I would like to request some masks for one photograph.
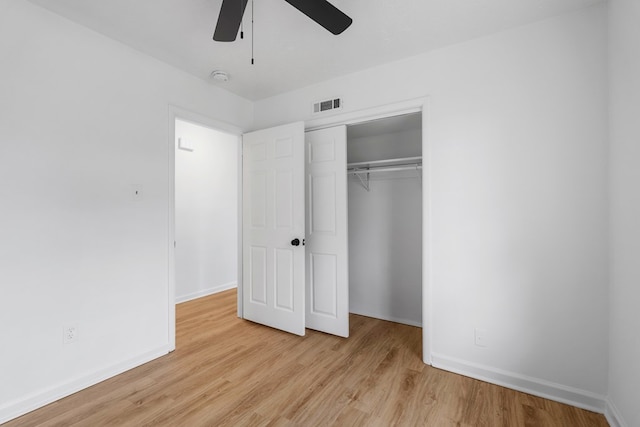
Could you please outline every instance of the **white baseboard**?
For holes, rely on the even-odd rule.
[[[608,422],[611,427],[628,427],[628,426],[618,409],[610,399],[606,399],[606,408],[604,414]]]
[[[168,354],[170,350],[168,344],[159,348],[123,362],[97,371],[92,374],[71,380],[39,391],[22,398],[5,403],[0,406],[0,424],[4,423],[11,420],[89,387],[162,356]]]
[[[606,397],[591,392],[555,383],[540,379],[498,369],[481,365],[436,354],[432,354],[432,365],[437,368],[445,370],[490,383],[502,386],[529,394],[563,403],[602,414],[605,412],[606,402]]]
[[[178,304],[189,301],[199,298],[211,295],[231,289],[236,288],[238,284],[235,282],[229,282],[229,283],[221,285],[189,294],[180,296],[176,296],[176,304]]]
[[[417,322],[412,320],[399,318],[391,316],[380,315],[377,313],[371,313],[363,311],[355,311],[350,309],[350,313],[363,316],[368,317],[404,324],[418,327],[422,327],[421,322]]]

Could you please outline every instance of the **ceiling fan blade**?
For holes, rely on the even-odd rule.
[[[235,41],[239,30],[242,19],[248,0],[223,0],[213,38],[214,41],[226,42]]]
[[[352,24],[352,19],[334,6],[326,0],[284,0],[306,15],[320,25],[335,35],[341,34],[345,30]]]

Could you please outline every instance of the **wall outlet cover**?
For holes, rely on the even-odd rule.
[[[78,337],[78,331],[77,327],[73,326],[67,326],[63,328],[63,343],[65,344],[69,344],[77,341]]]

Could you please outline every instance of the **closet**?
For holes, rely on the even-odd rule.
[[[349,282],[349,312],[416,326],[422,326],[422,126],[421,113],[416,113],[352,125],[347,127],[348,224]]]
[[[304,123],[299,122],[243,134],[242,225],[242,286],[239,290],[242,318],[303,336],[307,328],[345,337],[349,336],[349,312],[417,326],[422,326],[422,113],[416,113],[363,122],[304,131]]]

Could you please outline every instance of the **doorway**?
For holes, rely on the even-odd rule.
[[[169,162],[169,230],[168,235],[169,245],[169,282],[167,299],[168,307],[168,339],[170,350],[175,350],[176,304],[237,287],[239,281],[238,262],[240,228],[238,223],[241,164],[241,129],[174,106],[169,106],[169,142],[168,146]]]
[[[375,172],[408,172],[411,167],[413,191],[406,201],[411,202],[412,225],[396,222],[392,225],[411,237],[411,268],[400,262],[385,274],[393,281],[397,280],[389,275],[396,275],[412,288],[413,294],[406,294],[390,313],[374,316],[417,326],[425,322],[422,332],[423,362],[430,363],[429,319],[424,315],[430,313],[428,302],[428,267],[428,184],[428,173],[422,174],[423,153],[428,154],[425,135],[422,131],[425,115],[425,99],[410,103],[416,105],[371,116],[365,115],[337,118],[314,125],[306,124],[306,156],[295,156],[291,146],[297,147],[301,136],[296,130],[302,122],[251,132],[249,146],[245,145],[245,161],[250,160],[243,181],[244,232],[247,236],[272,237],[273,245],[258,244],[246,245],[243,260],[247,282],[242,283],[247,297],[270,314],[244,318],[275,327],[275,320],[285,306],[277,306],[281,295],[307,295],[306,318],[300,314],[301,304],[287,304],[288,311],[297,314],[289,327],[301,332],[306,327],[341,336],[348,336],[327,327],[329,319],[342,329],[341,319],[348,318],[349,306],[342,303],[349,300],[349,292],[342,294],[348,283],[342,264],[347,262],[347,253],[341,254],[340,245],[320,244],[320,238],[330,237],[335,241],[347,241],[345,182],[347,163],[342,153],[346,154],[346,127],[385,118],[395,118],[383,121],[387,129],[390,122],[399,122],[401,130],[407,128],[406,120],[419,124],[415,129],[405,129],[415,133],[408,145],[409,149],[396,150],[401,144],[390,144],[391,156],[383,153],[385,168]],[[272,193],[281,197],[267,196],[264,183],[278,183],[277,177],[279,173],[290,177],[289,169],[279,171],[278,164],[285,158],[297,165],[306,162],[306,239],[307,277],[306,284],[296,280],[290,280],[293,272],[305,270],[304,263],[288,264],[279,270],[288,274],[268,274],[268,266],[280,266],[275,260],[279,256],[293,259],[291,252],[299,252],[301,248],[295,243],[304,242],[289,225],[293,224],[290,213],[291,205],[300,213],[302,206],[291,197],[282,197],[290,192],[292,185],[281,185],[283,191]],[[289,239],[276,237],[277,224],[290,234]],[[360,167],[371,168],[379,165],[377,160],[360,162]],[[268,215],[280,211],[287,220],[279,222]],[[321,324],[310,317],[310,311],[327,321]],[[400,255],[408,249],[399,245],[397,251]],[[292,180],[301,183],[302,174]],[[382,243],[381,248],[388,251],[388,246]],[[404,138],[399,130],[395,137]],[[409,159],[413,165],[404,164]],[[412,306],[407,310],[407,300]]]
[[[349,304],[351,313],[422,327],[422,117],[418,112],[351,125],[347,129],[348,213],[349,275]]]
[[[238,188],[235,184],[238,173],[237,154],[238,136],[186,121],[177,118],[175,125],[175,242],[176,304],[237,287],[238,213]]]
[[[421,242],[421,283],[422,359],[425,364],[432,365],[432,327],[433,323],[431,301],[431,285],[432,281],[431,256],[431,199],[430,184],[431,180],[429,132],[429,97],[421,97],[413,99],[334,115],[320,115],[305,122],[305,128],[307,132],[343,125],[350,126],[387,118],[416,113],[421,117],[421,151],[423,168],[419,180],[422,191],[420,196],[422,203],[421,214],[422,218],[421,225]]]

